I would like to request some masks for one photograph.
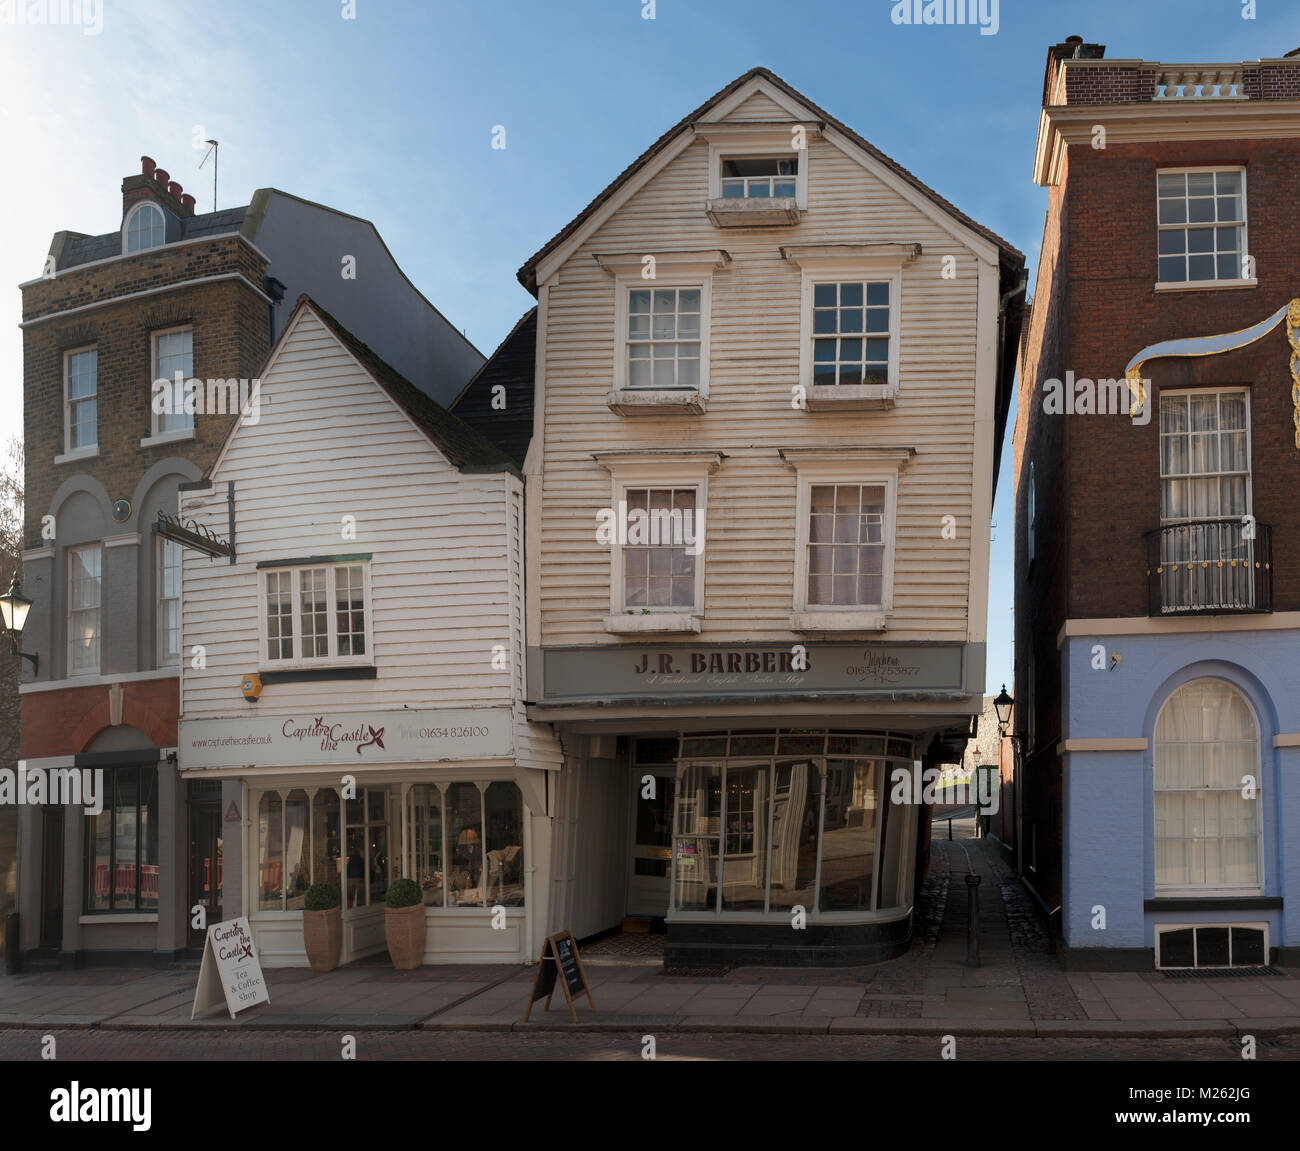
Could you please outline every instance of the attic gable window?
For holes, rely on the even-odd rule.
[[[143,202],[131,210],[124,227],[125,252],[130,253],[144,250],[163,245],[165,241],[165,219],[161,209],[153,202]]]
[[[795,198],[797,191],[798,155],[793,158],[735,158],[722,160],[722,199],[752,199]]]

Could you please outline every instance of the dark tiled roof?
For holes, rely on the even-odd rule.
[[[510,457],[468,425],[421,391],[348,331],[337,319],[304,294],[299,297],[294,311],[283,331],[289,332],[299,310],[308,306],[348,349],[458,469],[467,472],[517,471]]]
[[[496,350],[468,383],[451,405],[453,413],[506,453],[522,468],[533,431],[537,308],[534,307],[522,317]],[[504,387],[504,407],[492,404],[496,386]]]
[[[103,235],[70,237],[66,243],[58,261],[58,271],[121,255],[121,229]],[[181,240],[192,240],[220,234],[238,232],[244,220],[246,205],[183,218]]]
[[[905,180],[942,209],[997,246],[1002,251],[1004,262],[1023,265],[1024,255],[1008,242],[967,216],[911,173],[881,152],[862,137],[808,99],[767,68],[757,66],[739,77],[669,129],[592,200],[590,204],[520,268],[518,278],[525,288],[536,295],[535,272],[537,264],[578,230],[589,217],[682,131],[698,120],[733,93],[756,77],[763,77],[795,100],[806,106],[813,115],[846,136],[878,161]]]

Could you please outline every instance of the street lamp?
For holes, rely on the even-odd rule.
[[[1012,697],[1007,693],[1005,684],[1003,684],[1000,694],[994,699],[993,704],[997,716],[1000,736],[1006,736],[1014,701]]]
[[[11,642],[12,653],[32,662],[34,674],[38,674],[38,655],[23,652],[20,647],[22,635],[33,602],[23,595],[19,578],[16,572],[8,590],[0,599],[0,625]]]

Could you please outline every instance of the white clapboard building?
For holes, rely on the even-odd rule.
[[[991,510],[1023,308],[1023,256],[765,68],[741,76],[664,134],[519,271],[538,301],[533,434],[527,457],[529,717],[558,727],[566,752],[555,856],[579,882],[559,890],[560,919],[583,937],[638,915],[666,921],[668,965],[871,963],[908,946],[917,855],[927,842],[915,803],[891,801],[891,779],[959,758],[982,707]]]
[[[262,374],[257,407],[237,423],[205,479],[181,492],[181,528],[196,535],[183,560],[183,652],[179,769],[189,779],[220,780],[224,825],[220,857],[225,918],[248,915],[264,965],[306,965],[301,914],[308,884],[332,881],[342,892],[343,962],[384,950],[384,891],[400,875],[422,885],[427,921],[425,961],[523,961],[536,953],[547,914],[552,786],[546,777],[560,767],[560,750],[550,727],[524,719],[523,481],[508,457],[401,377],[311,300],[301,297]]]

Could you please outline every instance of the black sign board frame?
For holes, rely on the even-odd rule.
[[[549,937],[544,941],[525,1018],[528,1022],[532,1007],[539,998],[546,996],[544,1010],[548,1010],[557,982],[563,991],[573,1022],[578,1023],[574,1000],[585,995],[592,1010],[597,1010],[587,981],[577,942],[571,931],[566,930]]]

